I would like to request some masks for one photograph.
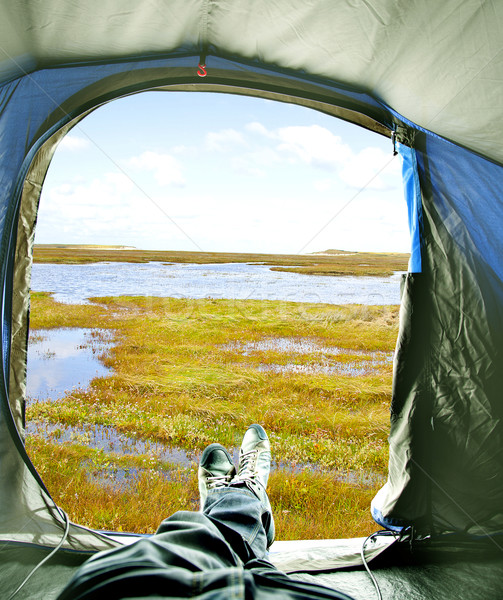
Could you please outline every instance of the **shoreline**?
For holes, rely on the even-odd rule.
[[[151,262],[203,264],[243,263],[270,266],[271,270],[292,272],[308,275],[341,276],[392,276],[396,271],[407,271],[409,254],[393,253],[354,252],[335,250],[329,253],[297,254],[236,253],[228,252],[209,252],[140,250],[127,247],[117,247],[65,245],[35,245],[33,253],[33,263],[72,264],[80,264],[106,262],[146,263]]]

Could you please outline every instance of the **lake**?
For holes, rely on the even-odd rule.
[[[279,300],[335,304],[350,304],[391,305],[400,303],[400,273],[387,277],[320,276],[274,271],[267,265],[242,263],[206,264],[122,263],[66,264],[34,264],[32,272],[32,290],[52,292],[57,301],[68,303],[85,303],[89,297],[104,296],[135,295],[186,298],[205,298]]]

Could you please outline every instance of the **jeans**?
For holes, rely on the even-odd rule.
[[[97,554],[83,564],[60,595],[57,600],[88,600],[102,598],[113,600],[124,598],[198,598],[202,600],[239,600],[249,598],[264,600],[326,598],[350,600],[346,595],[317,585],[295,581],[279,571],[266,560],[272,516],[265,505],[247,487],[227,487],[209,491],[203,512],[180,511],[163,521],[155,535],[116,549]]]
[[[274,537],[274,523],[269,503],[261,502],[254,493],[243,484],[238,486],[219,488],[210,491],[202,512],[216,525],[227,540],[237,552],[243,562],[247,562],[251,556],[261,559],[266,557],[268,547],[272,544]],[[242,539],[252,552],[243,553],[241,549]]]

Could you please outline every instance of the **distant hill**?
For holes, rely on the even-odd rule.
[[[327,250],[310,253],[312,255],[323,255],[334,256],[349,255],[353,255],[358,253],[354,251],[339,250],[337,249],[327,249]]]

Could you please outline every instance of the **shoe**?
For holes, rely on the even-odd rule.
[[[220,444],[214,443],[205,448],[202,454],[198,470],[198,475],[200,498],[200,510],[203,510],[208,493],[208,491],[227,486],[236,475],[236,469],[232,461],[232,458],[228,451]]]
[[[275,531],[271,507],[266,489],[270,471],[271,458],[270,443],[267,434],[261,425],[254,424],[249,426],[243,438],[240,450],[238,472],[231,482],[231,487],[244,485],[258,497],[262,504],[264,511],[262,518],[267,537],[267,547],[270,547],[274,539]]]
[[[243,438],[239,454],[239,463],[238,472],[232,483],[243,482],[249,483],[254,489],[265,491],[267,484],[270,471],[271,456],[269,439],[264,429],[259,424],[254,424],[249,426]]]

